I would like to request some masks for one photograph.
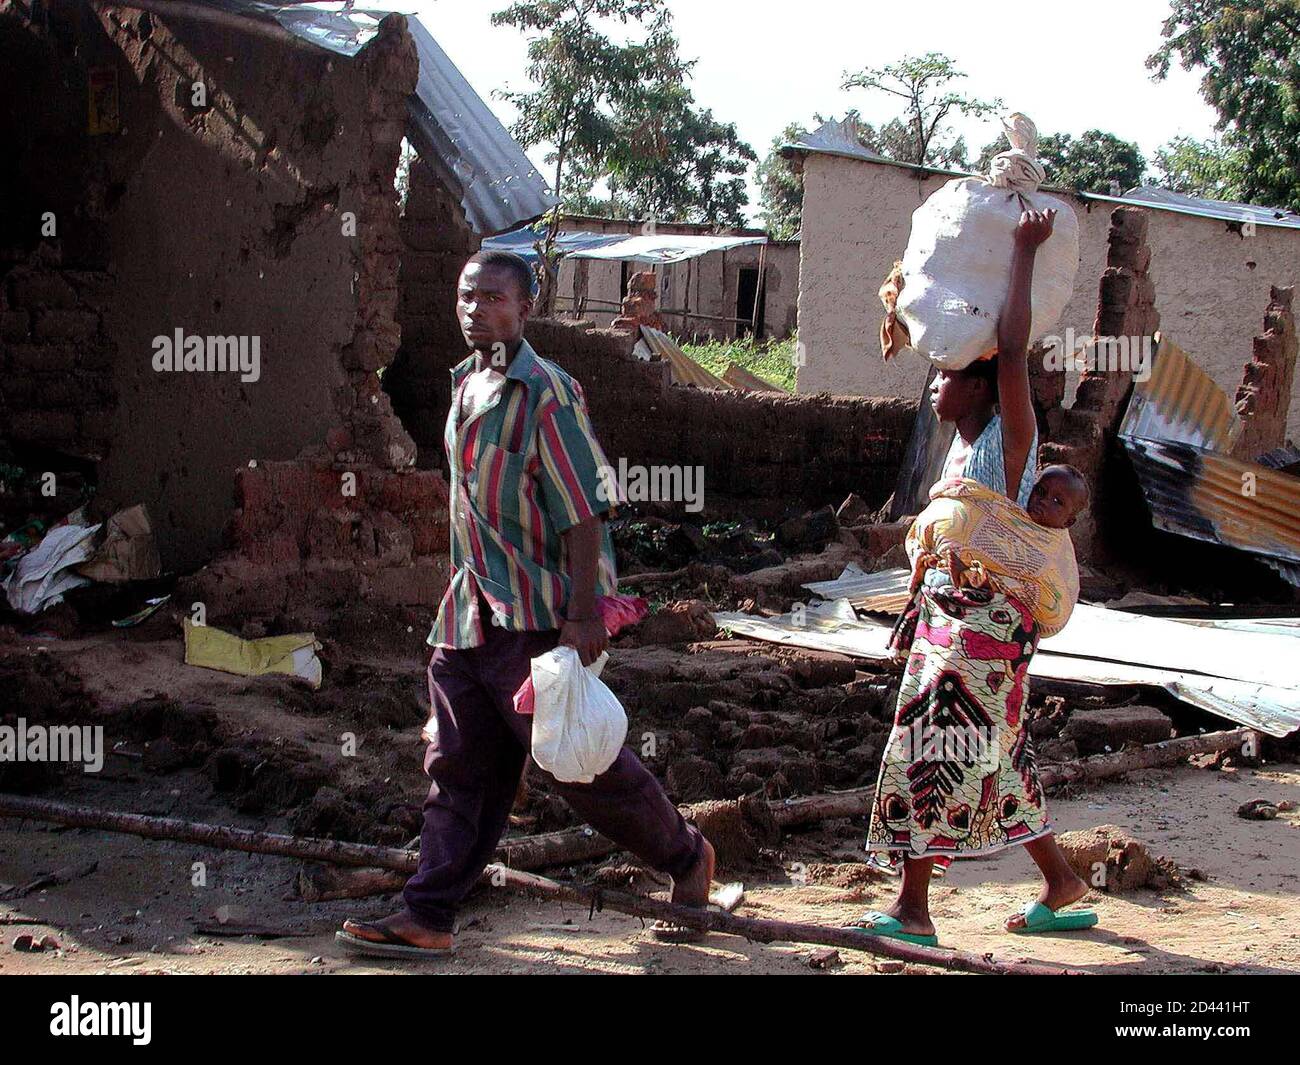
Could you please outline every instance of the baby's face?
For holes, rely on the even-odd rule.
[[[1064,529],[1073,525],[1078,514],[1085,506],[1087,497],[1082,485],[1070,474],[1049,469],[1040,475],[1032,490],[1026,509],[1036,523],[1047,528]]]

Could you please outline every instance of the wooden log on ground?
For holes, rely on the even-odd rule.
[[[578,902],[595,909],[604,907],[637,916],[668,920],[680,925],[742,936],[756,942],[795,942],[854,949],[903,961],[977,973],[1016,973],[1030,975],[1055,975],[1073,972],[1057,966],[1000,962],[965,952],[919,947],[891,940],[868,937],[836,928],[737,916],[720,910],[702,910],[593,886],[564,883],[494,864],[483,873],[486,884],[507,887],[541,897]],[[0,794],[0,816],[34,819],[77,827],[119,832],[150,838],[190,842],[219,848],[336,862],[353,866],[378,866],[410,873],[417,854],[393,848],[288,836],[107,810],[21,796]]]
[[[1193,755],[1220,751],[1242,746],[1253,733],[1249,728],[1231,730],[1168,740],[1131,750],[1094,756],[1069,762],[1042,766],[1038,772],[1043,788],[1089,780],[1102,780],[1140,769],[1173,764]],[[774,818],[782,828],[825,820],[863,815],[869,812],[876,790],[872,787],[791,799],[771,804]]]
[[[704,910],[599,887],[553,881],[539,875],[490,865],[484,876],[490,883],[542,898],[582,903],[594,910],[607,908],[637,916],[665,920],[680,925],[742,937],[753,942],[795,942],[862,951],[912,963],[974,973],[1009,975],[1089,975],[1086,971],[1042,963],[997,961],[991,954],[977,955],[968,952],[907,944],[900,941],[869,937],[841,928],[767,919],[743,917],[717,909]]]
[[[1045,788],[1084,781],[1105,779],[1138,770],[1176,763],[1196,754],[1212,753],[1242,747],[1254,736],[1257,751],[1259,747],[1258,733],[1246,727],[1230,730],[1167,740],[1116,753],[1097,755],[1069,762],[1046,766],[1040,768],[1040,781]]]

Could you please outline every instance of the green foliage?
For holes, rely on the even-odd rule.
[[[750,337],[733,340],[712,340],[700,343],[681,345],[683,352],[710,372],[721,378],[731,363],[735,363],[775,386],[793,393],[795,389],[796,351],[797,337],[784,340],[769,339],[757,343]]]
[[[932,52],[922,56],[908,56],[896,63],[877,68],[866,68],[855,74],[846,73],[843,89],[862,88],[898,97],[904,101],[904,113],[875,130],[869,125],[863,127],[864,144],[884,155],[902,162],[959,169],[966,167],[966,147],[962,137],[946,140],[950,116],[979,117],[1001,110],[1001,100],[982,101],[954,91],[949,85],[967,76],[944,54]]]
[[[1239,202],[1245,199],[1244,152],[1227,138],[1200,140],[1186,136],[1178,136],[1156,151],[1153,165],[1158,182],[1163,187],[1178,193]]]
[[[1107,194],[1121,194],[1140,184],[1147,164],[1136,143],[1123,140],[1110,133],[1092,129],[1075,138],[1065,132],[1040,137],[1037,148],[1038,157],[1046,169],[1047,183],[1069,189]],[[978,173],[987,173],[994,156],[1009,149],[1008,141],[1000,137],[984,147],[973,169]]]
[[[493,24],[514,26],[529,36],[526,74],[536,89],[500,93],[520,111],[512,133],[526,147],[549,143],[548,162],[556,166],[553,184],[569,210],[740,226],[747,201],[743,174],[756,155],[738,136],[734,125],[718,121],[709,110],[696,108],[687,83],[694,62],[681,59],[666,0],[524,0],[492,15]],[[644,38],[617,42],[601,26],[611,22],[644,28]],[[609,199],[596,198],[591,191],[603,179],[609,187]]]
[[[1227,173],[1240,173],[1240,197],[1258,204],[1300,209],[1300,7],[1295,0],[1172,0],[1172,10],[1161,29],[1165,42],[1146,60],[1156,79],[1164,78],[1176,59],[1184,70],[1204,70],[1200,88],[1204,99],[1219,112],[1219,126],[1235,151]]]
[[[755,170],[760,189],[760,219],[763,227],[775,240],[793,240],[801,227],[803,188],[802,174],[780,152],[781,146],[795,140],[805,133],[805,127],[791,123],[773,140],[768,154]]]

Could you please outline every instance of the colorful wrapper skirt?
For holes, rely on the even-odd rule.
[[[1014,598],[984,589],[921,586],[894,636],[910,648],[894,721],[879,775],[866,847],[875,863],[897,868],[902,859],[932,857],[942,869],[953,859],[984,856],[1051,832],[1030,737],[1027,718],[1028,666],[1038,642],[1038,627],[1025,607]]]

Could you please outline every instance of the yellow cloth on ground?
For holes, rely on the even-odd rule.
[[[920,583],[928,567],[946,569],[955,583],[978,587],[988,583],[995,589],[1019,600],[1039,624],[1043,639],[1063,630],[1079,597],[1079,577],[1073,545],[1068,530],[1041,527],[1015,502],[978,482],[964,478],[952,478],[936,483],[930,494],[931,501],[909,530],[905,546],[913,568],[913,589]],[[957,573],[961,566],[952,564],[954,556],[968,571]]]
[[[246,676],[280,673],[293,675],[305,680],[314,688],[319,688],[322,680],[321,662],[315,653],[319,646],[312,632],[248,640],[206,625],[196,625],[187,616],[183,621],[186,664]]]

